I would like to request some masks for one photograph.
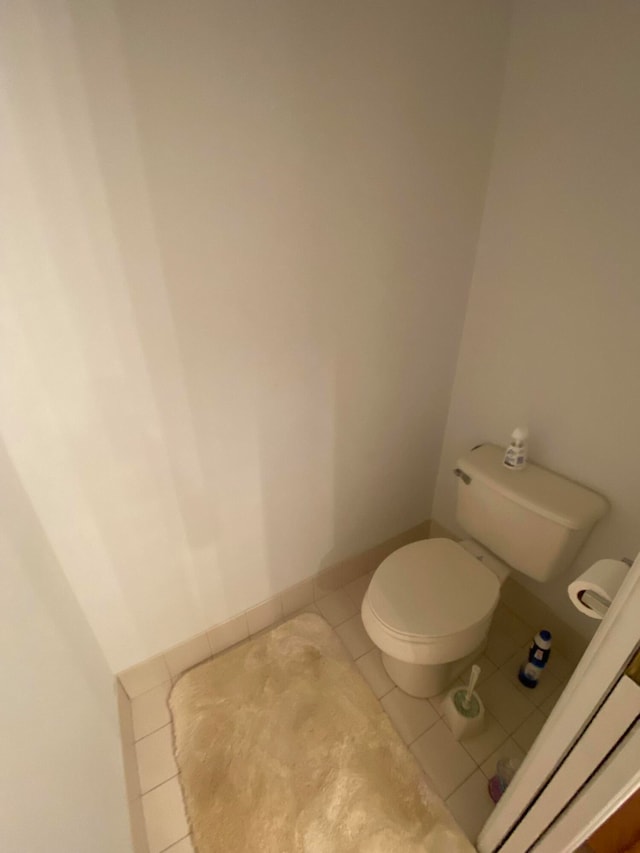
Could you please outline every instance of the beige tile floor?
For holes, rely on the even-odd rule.
[[[570,674],[571,666],[559,655],[554,653],[537,689],[530,691],[520,685],[517,679],[518,666],[524,657],[533,629],[502,605],[497,612],[484,655],[478,661],[482,669],[478,690],[486,706],[486,726],[481,735],[457,742],[453,737],[442,714],[442,696],[426,700],[411,698],[396,688],[384,669],[379,651],[372,644],[362,625],[359,610],[369,580],[367,576],[350,583],[342,589],[328,594],[302,610],[318,610],[333,627],[400,735],[423,769],[432,787],[441,797],[467,836],[473,841],[493,808],[487,789],[487,781],[494,773],[498,758],[507,756],[522,758],[537,736]],[[173,673],[167,672],[168,678],[161,684],[131,700],[139,778],[150,853],[193,853],[173,752],[167,699]],[[282,612],[257,613],[252,633],[281,618]],[[176,659],[174,672],[185,662]]]

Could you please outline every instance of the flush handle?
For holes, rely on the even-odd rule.
[[[457,468],[453,470],[455,475],[459,478],[468,486],[471,482],[471,477],[465,472],[461,468]]]

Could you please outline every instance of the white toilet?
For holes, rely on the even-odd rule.
[[[530,463],[524,470],[512,471],[503,466],[504,449],[491,445],[481,445],[459,460],[455,473],[459,477],[456,520],[472,538],[458,543],[448,539],[427,539],[402,547],[385,559],[374,573],[362,605],[362,619],[368,635],[381,652],[384,666],[392,680],[406,693],[423,698],[441,693],[469,663],[482,652],[501,588],[512,567],[541,583],[550,580],[569,566],[597,520],[604,515],[609,505],[602,496],[557,474]]]

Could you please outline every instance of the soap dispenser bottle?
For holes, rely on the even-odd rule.
[[[525,427],[517,427],[512,433],[509,445],[506,450],[503,462],[504,466],[512,470],[521,470],[527,465],[527,451],[528,429]]]

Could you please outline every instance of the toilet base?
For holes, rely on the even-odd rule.
[[[383,652],[382,659],[385,670],[394,683],[404,692],[417,698],[429,698],[444,692],[466,668],[481,655],[486,645],[486,640],[482,645],[464,658],[441,664],[428,665],[407,663],[392,657]]]

